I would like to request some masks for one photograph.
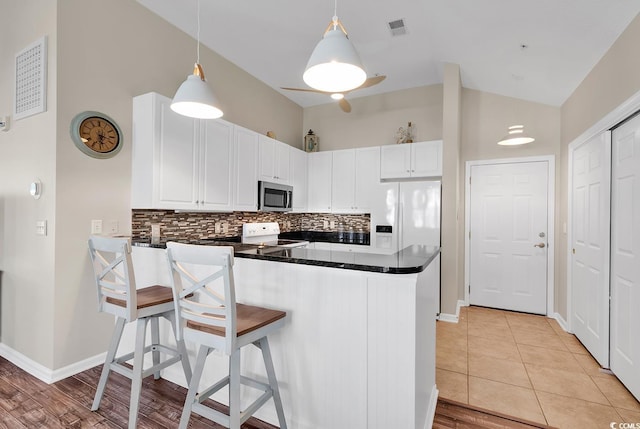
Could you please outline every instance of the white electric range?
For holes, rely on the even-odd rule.
[[[266,246],[289,247],[304,247],[308,245],[309,241],[299,240],[291,240],[279,239],[278,236],[280,233],[279,223],[275,222],[266,222],[264,223],[247,223],[243,224],[242,235],[241,239],[243,244],[252,244]]]

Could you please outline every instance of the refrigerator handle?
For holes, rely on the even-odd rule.
[[[399,198],[398,211],[398,218],[396,223],[397,227],[398,241],[398,251],[404,249],[403,242],[403,232],[404,206],[404,202],[402,198]]]

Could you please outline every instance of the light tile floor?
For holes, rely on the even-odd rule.
[[[547,317],[476,307],[461,308],[459,323],[437,322],[436,367],[436,381],[441,397],[559,428],[609,428],[611,422],[640,423],[640,404],[613,375],[601,371],[597,363],[574,336],[564,331],[556,321]]]

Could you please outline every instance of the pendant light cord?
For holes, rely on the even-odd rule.
[[[334,15],[332,20],[334,28],[334,30],[337,29],[338,24],[337,9],[337,0],[334,0]]]
[[[199,65],[200,61],[200,41],[199,43],[200,37],[200,0],[197,0],[197,62]]]

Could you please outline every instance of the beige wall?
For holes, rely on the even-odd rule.
[[[135,2],[128,0],[85,0],[43,1],[36,2],[8,2],[0,17],[0,115],[10,114],[11,110],[14,53],[44,34],[49,35],[49,108],[47,113],[15,122],[9,133],[0,133],[0,225],[3,250],[0,254],[0,269],[5,271],[2,284],[2,342],[47,368],[57,369],[105,351],[113,324],[112,317],[98,314],[86,245],[91,219],[102,219],[106,227],[111,220],[119,223],[121,232],[128,234],[131,220],[130,192],[132,96],[155,91],[171,96],[190,72],[195,58],[195,41]],[[290,144],[298,144],[303,109],[208,49],[201,49],[201,60],[209,81],[217,94],[228,120],[259,132],[275,131],[279,139]],[[124,134],[123,150],[111,160],[97,160],[86,156],[76,149],[69,136],[69,124],[73,117],[84,110],[95,110],[106,113],[117,121]],[[44,195],[37,202],[28,196],[28,184],[37,177],[44,183]],[[49,223],[49,236],[35,237],[35,219],[46,219]],[[100,16],[100,22],[117,22],[115,31],[103,31],[96,20],[86,16]]]
[[[414,141],[442,139],[442,85],[432,85],[359,98],[348,98],[352,108],[351,113],[344,113],[336,103],[325,104],[304,109],[303,127],[298,142],[301,149],[303,136],[311,128],[319,137],[319,151],[377,146],[395,143],[395,134],[399,127],[406,127],[411,120],[414,130]]]
[[[3,343],[47,367],[53,367],[52,351],[54,346],[53,327],[54,265],[55,222],[56,160],[56,66],[57,62],[56,5],[55,0],[44,0],[35,2],[3,2],[0,18],[0,116],[12,115],[15,72],[15,54],[42,36],[48,36],[48,71],[47,112],[12,122],[9,132],[0,132],[0,226],[0,270],[3,270],[1,308]],[[28,194],[29,184],[38,177],[43,182],[42,198],[36,201]],[[35,236],[35,220],[47,220],[49,227],[48,237]]]
[[[455,314],[457,305],[463,285],[462,264],[463,249],[464,243],[461,239],[463,235],[463,216],[461,195],[464,195],[460,185],[460,162],[462,115],[462,88],[459,65],[445,63],[443,71],[443,131],[442,135],[443,143],[443,167],[441,212],[442,210],[441,233],[442,256],[441,261],[441,313]]]

